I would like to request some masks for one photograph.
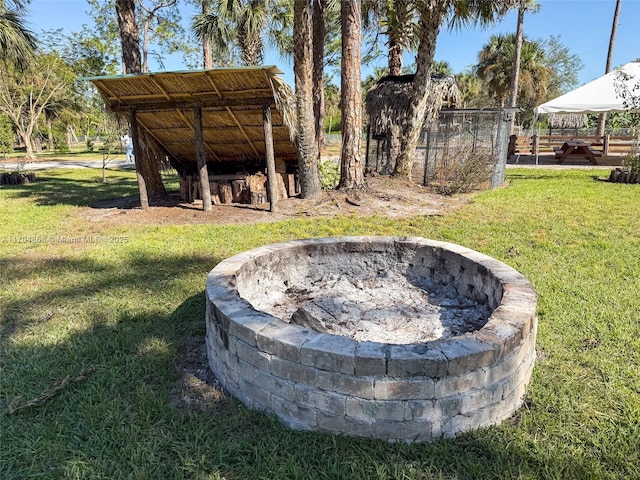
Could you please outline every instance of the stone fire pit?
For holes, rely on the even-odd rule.
[[[254,249],[221,262],[210,272],[207,283],[207,347],[210,367],[225,387],[248,407],[274,414],[284,423],[294,429],[316,430],[397,441],[429,441],[500,422],[512,415],[519,406],[534,365],[536,325],[536,293],[531,285],[520,273],[495,259],[457,245],[411,237],[345,237],[286,242]]]

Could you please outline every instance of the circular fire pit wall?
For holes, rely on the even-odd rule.
[[[528,281],[517,271],[490,257],[454,244],[417,238],[395,237],[344,237],[289,242],[257,248],[221,262],[210,272],[207,283],[207,347],[210,367],[227,389],[248,407],[274,414],[289,427],[401,441],[429,441],[500,422],[510,416],[519,407],[534,364],[536,325],[536,293]]]

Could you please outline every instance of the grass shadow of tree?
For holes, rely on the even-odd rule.
[[[289,430],[267,415],[250,411],[219,391],[201,403],[183,383],[185,369],[202,368],[205,300],[201,287],[179,299],[185,290],[175,289],[166,297],[145,296],[146,288],[156,293],[163,284],[148,280],[161,270],[179,276],[201,273],[203,263],[212,266],[218,261],[203,256],[162,257],[133,256],[126,270],[84,259],[40,259],[21,269],[19,256],[3,260],[2,268],[10,274],[6,284],[35,281],[42,271],[51,271],[61,280],[57,286],[10,296],[2,311],[0,338],[2,374],[0,394],[0,423],[4,426],[1,470],[4,478],[27,478],[31,476],[90,478],[416,478],[471,479],[482,478],[547,478],[555,472],[564,472],[563,478],[597,478],[597,459],[572,459],[568,453],[542,449],[534,436],[523,441],[520,428],[510,423],[430,444],[405,444]],[[19,395],[30,400],[68,374],[74,376],[87,367],[96,367],[95,373],[84,380],[73,383],[45,402],[9,416],[7,406]],[[81,289],[76,282],[65,281],[78,274],[89,276]],[[44,314],[53,306],[61,306],[60,313],[47,320]],[[129,290],[134,303],[128,303],[121,297]],[[192,400],[179,402],[186,395]]]

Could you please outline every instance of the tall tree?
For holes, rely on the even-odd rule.
[[[324,132],[324,116],[325,112],[324,85],[324,46],[326,39],[327,0],[313,0],[313,73],[312,77],[313,87],[313,94],[315,125],[315,135],[319,156],[325,147]]]
[[[71,89],[75,76],[68,65],[63,62],[57,54],[43,54],[35,57],[29,65],[24,68],[10,64],[0,69],[0,111],[10,118],[26,147],[25,159],[30,160],[36,159],[32,139],[39,119],[44,116],[46,110],[61,102]]]
[[[506,10],[514,5],[514,0],[416,0],[420,23],[420,38],[416,61],[417,67],[406,121],[402,138],[401,151],[396,161],[394,175],[410,179],[413,159],[420,134],[427,110],[431,78],[431,69],[435,52],[437,37],[441,27],[447,18],[452,18],[451,26],[472,22],[478,22],[485,25],[494,22],[497,17],[504,14]],[[432,119],[438,112],[430,111],[429,115]]]
[[[612,63],[613,53],[619,20],[619,16],[621,7],[621,0],[617,0],[616,3],[613,20],[607,55],[605,70],[605,75],[611,71]],[[606,120],[606,113],[602,113],[600,114],[596,132],[596,136],[601,137],[604,135]]]
[[[342,111],[342,140],[341,163],[341,174],[338,189],[352,189],[364,187],[364,181],[361,158],[362,154],[362,95],[361,91],[362,27],[361,0],[342,0],[341,5],[342,37],[341,95]]]
[[[321,192],[321,185],[318,173],[318,152],[315,137],[315,124],[313,110],[313,78],[312,31],[313,27],[312,18],[313,7],[310,0],[294,0],[294,19],[293,28],[294,50],[294,69],[298,127],[297,137],[298,151],[298,160],[300,172],[301,192],[303,198],[313,198],[319,196]]]
[[[241,63],[245,65],[261,65],[264,55],[264,39],[267,35],[278,48],[282,54],[290,54],[293,48],[291,41],[292,20],[293,16],[291,0],[214,0],[209,12],[201,14],[195,16],[191,28],[197,38],[201,41],[207,39],[211,42],[214,54],[219,53],[226,58],[226,63],[234,63],[235,47],[230,45],[235,43],[239,51]]]
[[[524,17],[526,9],[526,0],[520,0],[521,2],[518,7],[517,24],[515,42],[514,57],[511,78],[509,107],[516,107],[518,94],[518,86],[520,69],[522,46],[524,38]],[[515,115],[511,115],[510,118],[509,134],[511,135],[513,132],[515,121]]]
[[[141,206],[147,209],[149,205],[149,199],[157,199],[165,197],[166,193],[159,170],[158,162],[152,156],[151,149],[145,148],[141,143],[147,144],[152,141],[137,133],[136,111],[132,111],[129,118],[131,134],[134,142],[136,171],[140,194]],[[116,0],[115,4],[121,41],[123,64],[125,68],[125,73],[141,73],[142,64],[139,43],[139,38],[135,12],[135,5],[134,0]]]
[[[17,64],[21,66],[26,66],[31,58],[32,58],[36,48],[36,39],[30,30],[26,27],[25,18],[27,0],[0,0],[0,60]]]
[[[507,101],[512,84],[512,77],[515,52],[516,37],[513,33],[506,35],[495,35],[490,37],[489,41],[481,50],[479,56],[479,63],[476,68],[477,75],[486,83],[488,93],[495,99],[496,105],[502,107]],[[546,98],[548,81],[550,74],[550,69],[545,66],[545,53],[542,46],[536,42],[529,41],[525,38],[522,45],[519,73],[518,94],[521,98],[521,104],[527,105],[541,101]]]
[[[126,74],[133,73],[140,73],[142,70],[142,62],[139,44],[138,28],[136,20],[135,8],[135,4],[134,0],[116,0],[115,5],[116,11],[122,50],[122,56],[124,71]]]

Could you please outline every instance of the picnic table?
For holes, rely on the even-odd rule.
[[[597,165],[596,157],[601,157],[603,152],[593,149],[591,144],[586,142],[575,140],[565,142],[561,147],[554,147],[555,157],[558,164],[562,163],[568,156],[578,156],[587,158],[592,164]]]

